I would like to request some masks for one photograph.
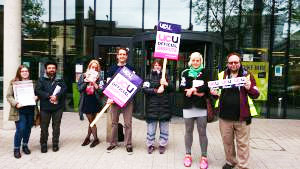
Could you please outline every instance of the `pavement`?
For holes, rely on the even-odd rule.
[[[60,149],[57,153],[52,151],[52,132],[50,126],[48,145],[48,153],[42,154],[40,151],[39,139],[40,133],[40,127],[33,127],[29,145],[32,152],[29,156],[22,153],[22,158],[16,160],[13,156],[13,145],[14,129],[8,130],[0,128],[0,169],[95,169],[178,169],[184,169],[183,160],[185,152],[184,141],[184,124],[182,118],[173,118],[170,125],[169,136],[169,143],[165,154],[160,154],[157,150],[152,154],[147,153],[145,142],[146,134],[146,122],[137,119],[133,119],[133,148],[134,154],[128,155],[122,142],[119,147],[111,153],[107,153],[106,149],[108,145],[105,141],[106,137],[106,119],[105,115],[97,122],[98,132],[101,143],[92,149],[88,146],[82,147],[81,144],[86,136],[88,123],[85,117],[85,121],[80,121],[77,113],[64,112],[61,126]],[[250,156],[251,169],[300,169],[300,120],[278,119],[254,119],[251,125]],[[219,131],[218,122],[214,122],[207,125],[208,145],[208,160],[210,169],[220,169],[225,162],[222,142]],[[201,154],[197,132],[195,129],[192,150],[193,163],[191,169],[199,168],[199,159]],[[1,122],[2,124],[2,112],[0,111]]]

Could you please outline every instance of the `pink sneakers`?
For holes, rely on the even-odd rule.
[[[208,162],[207,157],[201,157],[200,164],[200,169],[207,169],[208,167]]]
[[[187,167],[191,167],[192,163],[192,159],[191,155],[186,155],[184,159],[184,166]]]

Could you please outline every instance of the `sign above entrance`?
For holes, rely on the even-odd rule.
[[[178,56],[180,44],[181,32],[181,25],[174,24],[163,22],[159,22],[157,27],[157,31],[155,48],[154,57],[157,58],[162,58],[174,60],[178,60]]]

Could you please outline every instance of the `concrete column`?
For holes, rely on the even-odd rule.
[[[3,57],[4,63],[4,85],[3,87],[4,91],[3,96],[4,100],[3,119],[3,128],[6,129],[13,129],[14,127],[14,123],[9,121],[8,120],[10,106],[6,99],[6,95],[10,80],[15,77],[17,67],[20,65],[21,61],[21,9],[22,1],[20,0],[5,0],[4,3],[4,43],[3,41],[4,47],[4,59]]]

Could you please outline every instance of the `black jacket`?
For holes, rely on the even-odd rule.
[[[197,78],[195,78],[188,76],[189,69],[186,69],[181,73],[180,90],[183,94],[183,109],[188,109],[194,107],[192,106],[199,108],[206,108],[206,99],[205,101],[206,95],[207,97],[209,93],[209,89],[207,84],[208,78],[208,76],[206,70],[204,69],[200,72]],[[197,92],[201,93],[204,92],[205,94],[204,96],[200,97],[201,96],[192,95],[191,97],[187,97],[186,94],[187,93],[183,90],[187,89],[192,88],[193,82],[193,80],[199,80],[204,81],[204,85],[200,86],[201,87],[196,87],[197,91]]]
[[[56,77],[52,79],[51,79],[46,75],[42,76],[44,77],[40,77],[38,81],[35,89],[35,93],[36,93],[40,100],[40,107],[41,111],[55,111],[57,110],[65,107],[65,96],[67,88],[65,82],[64,83],[63,79],[59,79]],[[61,87],[61,88],[60,92],[56,95],[58,98],[58,103],[56,104],[51,103],[49,98],[53,93],[57,85]]]
[[[82,74],[79,79],[78,84],[77,82],[78,90],[80,93],[79,110],[79,112],[83,112],[82,111],[84,100],[85,99],[87,95],[85,91],[88,85],[88,83],[86,82],[84,82],[84,74]],[[98,103],[102,108],[103,104],[103,93],[102,93],[104,85],[104,80],[99,78],[96,81],[96,82],[99,86],[99,89],[94,92],[95,95]]]
[[[160,72],[159,75],[156,71],[152,71],[149,77],[145,80],[143,88],[143,90],[146,96],[146,120],[147,122],[156,121],[169,121],[171,118],[172,114],[170,108],[170,97],[169,93],[173,90],[171,83],[169,83],[167,87],[166,86],[164,92],[160,94],[156,93],[157,90],[160,85],[160,80],[162,75]]]

